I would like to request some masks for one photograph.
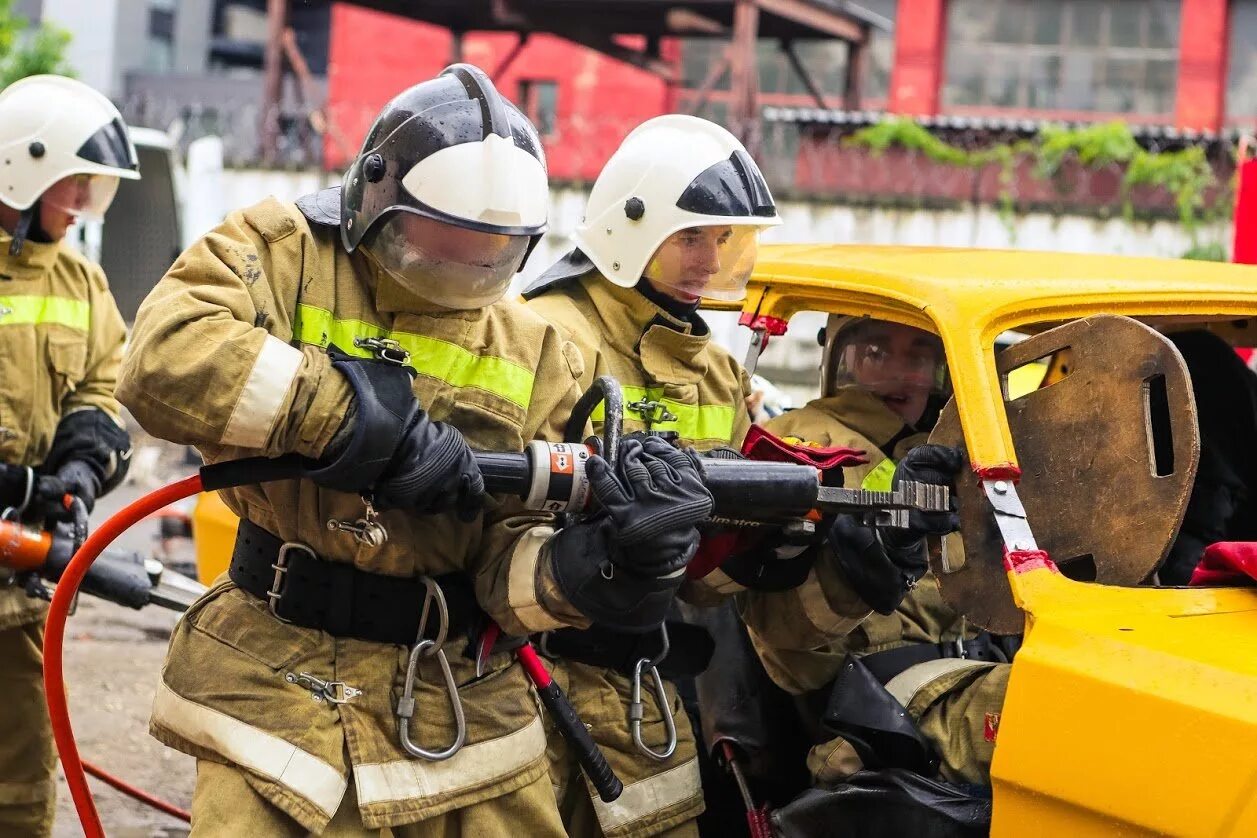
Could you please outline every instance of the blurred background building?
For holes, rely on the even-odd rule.
[[[589,183],[626,132],[651,115],[680,111],[716,119],[745,140],[771,180],[786,223],[772,233],[777,240],[850,241],[1020,247],[1226,258],[1237,141],[1257,120],[1257,0],[452,0],[341,2],[326,0],[13,0],[16,12],[70,32],[66,58],[79,76],[117,100],[131,124],[161,129],[179,154],[183,239],[195,237],[229,209],[272,193],[288,198],[336,180],[381,105],[399,91],[458,59],[477,63],[533,119],[545,139],[553,183],[551,230],[530,267],[540,269],[566,249]],[[803,340],[782,342],[772,351],[808,374],[815,352]]]

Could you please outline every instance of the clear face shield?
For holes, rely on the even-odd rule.
[[[918,426],[927,411],[931,396],[948,397],[950,388],[944,350],[940,339],[931,333],[901,324],[876,320],[863,320],[840,333],[833,354],[836,366],[834,380],[840,386],[857,386],[874,394],[909,425]]]
[[[464,310],[481,308],[499,300],[504,296],[528,249],[530,237],[472,230],[403,211],[391,213],[369,236],[363,247],[374,262],[410,292],[427,301],[447,309]]]
[[[76,218],[96,221],[101,220],[116,195],[120,180],[117,176],[100,174],[77,174],[64,177],[58,180],[43,193],[40,199],[43,205]]]
[[[670,235],[656,250],[647,265],[643,276],[657,287],[679,299],[692,303],[702,297],[731,301],[742,300],[746,294],[746,286],[756,261],[760,227],[746,225],[718,225],[686,228]]]

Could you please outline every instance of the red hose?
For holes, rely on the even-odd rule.
[[[68,707],[63,668],[63,654],[65,627],[73,599],[90,565],[106,547],[122,533],[149,514],[172,503],[202,491],[202,477],[198,474],[158,489],[138,499],[112,516],[90,535],[71,560],[57,585],[51,602],[46,625],[44,682],[54,738],[74,803],[86,838],[104,838],[104,830],[88,785],[84,766],[74,736]]]
[[[136,800],[164,813],[188,823],[191,823],[191,813],[173,804],[152,795],[112,775],[90,762],[83,760],[83,766],[87,774],[96,778]]]

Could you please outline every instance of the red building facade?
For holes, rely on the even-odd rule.
[[[543,136],[552,180],[591,180],[628,131],[643,120],[674,110],[674,92],[659,77],[562,39],[545,35],[533,35],[503,71],[495,72],[519,41],[514,34],[474,33],[463,37],[462,59],[491,72],[500,91],[526,111]],[[335,169],[343,167],[347,158],[355,154],[375,114],[388,99],[415,82],[432,77],[451,62],[454,40],[446,29],[337,2],[332,11],[328,75],[328,113],[334,129],[328,132],[325,150],[325,166]]]
[[[863,107],[914,116],[953,115],[1075,120],[1121,120],[1215,134],[1229,125],[1257,123],[1257,0],[865,0],[864,5],[897,22],[893,34],[871,50]],[[462,39],[462,58],[487,69],[505,94],[522,106],[544,134],[554,180],[590,180],[629,129],[647,118],[678,109],[693,110],[698,85],[718,46],[711,42],[671,43],[665,54],[676,66],[682,82],[671,86],[657,76],[556,37],[535,35],[507,62],[519,39],[513,34],[472,33]],[[328,70],[330,127],[325,148],[325,165],[338,169],[356,149],[374,114],[389,97],[415,81],[432,76],[452,60],[453,39],[444,29],[338,2],[333,6]],[[759,52],[761,105],[809,106],[813,101],[767,43]],[[811,44],[809,65],[823,87],[837,99],[845,52],[837,42]],[[722,121],[725,94],[718,83],[705,97],[704,115]]]

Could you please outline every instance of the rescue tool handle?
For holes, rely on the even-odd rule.
[[[504,453],[476,451],[474,457],[484,479],[487,491],[493,494],[506,494],[523,498],[529,495],[533,470],[529,456],[525,453]]]
[[[623,791],[622,781],[615,775],[603,754],[591,737],[589,731],[557,684],[552,681],[547,686],[537,689],[537,693],[550,714],[552,720],[569,747],[574,749],[578,762],[598,793],[601,800],[608,803],[617,799]]]
[[[517,650],[516,655],[559,732],[569,747],[573,749],[582,769],[598,793],[601,800],[608,803],[618,799],[623,791],[623,786],[567,697],[545,668],[535,650],[529,643]]]

